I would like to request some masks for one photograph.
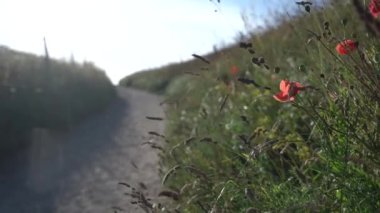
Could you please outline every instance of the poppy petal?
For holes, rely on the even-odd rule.
[[[290,102],[295,100],[297,94],[299,94],[301,90],[302,90],[305,88],[301,83],[297,82],[291,82],[287,80],[282,80],[280,83],[280,92],[274,95],[273,96],[274,99],[280,102]]]
[[[377,18],[380,14],[380,1],[378,0],[372,0],[369,4],[369,10],[371,14],[374,18]]]
[[[289,90],[289,84],[290,86],[289,81],[285,80],[282,80],[280,83],[280,91],[284,92]]]
[[[298,82],[294,82],[294,85],[298,88],[303,88],[302,84]]]
[[[340,55],[344,55],[348,54],[356,49],[359,43],[352,40],[348,39],[337,44],[336,49],[336,50]]]
[[[344,45],[338,44],[336,47],[336,51],[341,55],[346,55],[348,53],[344,47],[342,46]]]
[[[294,91],[294,95],[295,95],[299,94],[302,89],[304,89],[304,86],[298,82],[293,82],[292,85],[293,83]]]
[[[273,95],[273,98],[278,101],[281,102],[289,102],[289,97],[288,95],[283,93],[284,92],[280,92],[275,95]]]

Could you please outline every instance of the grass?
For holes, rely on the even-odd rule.
[[[0,106],[0,136],[1,140],[0,147],[1,154],[7,153],[11,149],[16,149],[27,141],[28,133],[32,128],[66,129],[90,115],[98,112],[106,107],[115,96],[115,91],[114,87],[103,71],[96,67],[90,63],[79,64],[73,61],[67,62],[50,59],[49,57],[39,57],[31,54],[15,51],[5,47],[0,47],[0,95],[1,99]]]
[[[206,56],[211,62],[210,66],[195,60],[182,64],[176,64],[174,69],[160,77],[167,79],[160,91],[165,91],[167,98],[167,123],[165,135],[166,145],[161,155],[161,171],[165,188],[171,192],[162,195],[176,199],[162,204],[166,210],[185,212],[374,212],[380,209],[380,114],[379,110],[380,68],[380,42],[376,36],[368,32],[365,25],[360,19],[351,3],[340,1],[332,1],[321,8],[311,7],[310,14],[301,8],[295,15],[282,14],[279,25],[253,35],[247,42],[253,43],[253,52],[235,45]],[[298,82],[310,88],[301,91],[294,102],[282,103],[275,101],[272,96],[279,92],[278,85],[283,78]],[[359,41],[358,49],[347,55],[338,55],[334,48],[343,39]],[[145,77],[160,76],[162,68],[125,78],[131,82],[142,82]],[[240,68],[237,76],[230,75],[229,68],[234,65]],[[137,87],[152,90],[147,81]],[[252,80],[243,82],[238,78]],[[194,63],[202,63],[197,68]],[[132,83],[126,86],[136,86]]]

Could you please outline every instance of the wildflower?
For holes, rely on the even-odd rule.
[[[371,14],[374,18],[377,18],[380,14],[380,0],[372,0],[369,4],[369,10]]]
[[[357,49],[358,45],[358,42],[352,41],[354,40],[347,39],[337,44],[336,49],[337,52],[341,55],[346,55],[350,53],[356,49]]]
[[[235,65],[233,65],[230,69],[230,71],[231,75],[235,76],[239,71],[238,67]]]
[[[282,80],[280,83],[280,92],[274,95],[273,96],[274,99],[280,102],[287,102],[294,101],[295,99],[295,97],[300,91],[305,89],[304,85],[303,87],[299,82],[291,82],[287,80]]]

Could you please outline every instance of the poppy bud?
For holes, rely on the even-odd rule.
[[[341,24],[344,26],[346,26],[348,21],[346,18],[344,18],[341,20]]]
[[[305,7],[305,11],[309,13],[310,13],[311,8],[309,7],[311,6],[307,5]]]

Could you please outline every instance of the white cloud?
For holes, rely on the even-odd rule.
[[[205,53],[211,50],[213,45],[223,41],[230,42],[237,32],[243,30],[243,24],[240,18],[240,11],[238,7],[230,5],[225,8],[223,4],[218,8],[207,0],[168,0],[164,1],[150,0],[141,1],[113,0],[37,0],[33,1],[23,0],[0,0],[0,43],[19,50],[43,54],[42,38],[46,36],[50,53],[53,57],[62,58],[69,58],[72,53],[77,60],[88,60],[103,68],[114,82],[135,71],[158,66],[171,62],[188,59],[192,53]],[[213,12],[216,8],[219,12]]]

